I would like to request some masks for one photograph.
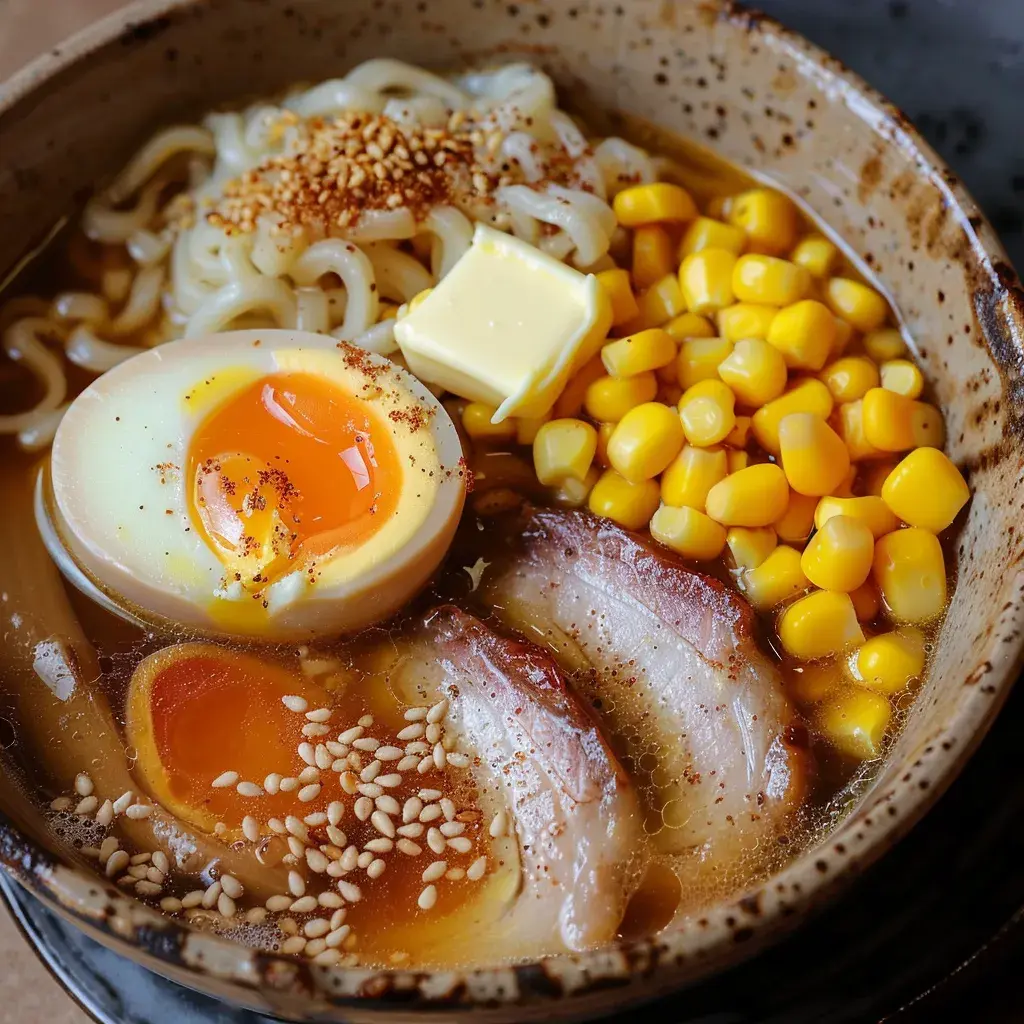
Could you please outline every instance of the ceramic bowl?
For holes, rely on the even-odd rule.
[[[274,92],[295,81],[328,78],[365,59],[383,54],[437,67],[524,57],[541,64],[559,83],[565,105],[601,115],[607,131],[622,111],[710,145],[727,158],[781,183],[842,236],[887,289],[917,343],[917,355],[947,418],[950,454],[969,476],[973,495],[956,547],[958,580],[928,680],[878,778],[832,835],[766,882],[657,937],[588,953],[490,969],[433,973],[315,968],[196,933],[123,896],[37,841],[41,823],[15,811],[0,823],[0,862],[43,900],[115,950],[183,983],[240,1004],[296,1019],[363,1021],[387,1019],[559,1020],[604,1013],[676,988],[755,951],[792,928],[893,845],[948,786],[992,721],[1020,668],[1024,646],[1024,293],[995,236],[967,192],[897,110],[837,62],[772,21],[725,4],[674,0],[348,0],[273,0],[190,2],[144,2],[100,23],[27,68],[0,90],[0,275],[162,123],[193,117],[218,104]]]

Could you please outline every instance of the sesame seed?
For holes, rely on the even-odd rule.
[[[447,862],[443,860],[435,860],[424,870],[421,877],[423,882],[427,883],[434,882],[443,877],[447,868]]]
[[[445,852],[446,846],[446,841],[437,828],[431,827],[427,833],[427,844],[433,852],[439,855]]]
[[[326,870],[329,864],[328,858],[317,849],[307,848],[305,852],[306,861],[310,869],[316,873],[323,874]]]
[[[288,874],[288,884],[289,890],[295,897],[300,897],[305,894],[306,886],[305,881],[301,875],[295,870],[291,870]]]
[[[330,949],[335,949],[340,946],[351,932],[351,926],[342,924],[332,930],[326,937],[326,943]]]
[[[261,924],[265,922],[267,917],[267,910],[263,907],[252,907],[245,912],[245,920],[251,924]]]
[[[369,851],[362,851],[357,858],[357,866],[361,869],[365,869],[371,863],[374,858],[373,852]]]
[[[434,763],[435,768],[439,770],[443,769],[445,765],[445,761],[446,753],[441,743],[439,742],[434,745],[432,758]]]
[[[371,752],[375,752],[380,745],[380,740],[370,737],[356,739],[351,745],[356,749]]]
[[[426,716],[426,721],[431,724],[439,723],[443,720],[447,713],[449,708],[449,701],[444,698],[431,707]]]
[[[343,791],[350,795],[355,795],[358,791],[359,781],[357,776],[351,772],[344,772],[340,777],[339,782]]]
[[[220,879],[223,891],[233,899],[237,899],[241,897],[244,891],[242,884],[230,874],[224,874]]]
[[[445,821],[439,828],[441,834],[448,838],[451,838],[462,834],[466,828],[463,823],[452,821]]]
[[[303,736],[311,739],[325,736],[330,733],[330,728],[325,725],[313,723],[308,723],[303,726],[301,731]]]
[[[49,806],[51,810],[59,812],[69,810],[73,802],[69,797],[62,796],[52,800]]]
[[[476,881],[480,879],[485,872],[487,864],[487,860],[486,856],[481,856],[474,861],[466,871],[466,877],[471,881]]]
[[[320,906],[330,909],[336,909],[343,906],[343,901],[338,893],[328,890],[326,890],[317,895],[317,901]]]
[[[121,872],[128,866],[130,859],[128,853],[122,850],[116,850],[107,858],[105,866],[105,873],[108,878],[112,878]]]
[[[377,808],[390,815],[399,815],[402,809],[401,806],[395,798],[387,794],[385,794],[375,800],[375,804]]]
[[[380,810],[375,810],[372,814],[370,820],[372,825],[380,832],[384,835],[393,839],[396,833],[394,824],[389,816]]]
[[[397,834],[411,838],[417,838],[423,835],[426,826],[417,821],[400,826],[396,830]]]
[[[293,901],[290,896],[280,894],[269,897],[265,902],[266,909],[274,913],[282,912],[288,909],[291,905]]]
[[[364,850],[368,850],[377,853],[386,853],[391,851],[394,845],[393,841],[385,836],[381,836],[365,843]]]
[[[98,857],[101,862],[105,863],[114,852],[118,850],[119,846],[119,840],[115,837],[109,836],[102,841],[98,851]]]
[[[365,783],[369,783],[374,781],[382,768],[380,760],[375,760],[361,770],[360,777],[361,781]]]
[[[506,834],[508,826],[508,820],[507,813],[503,807],[494,815],[488,830],[491,838],[498,838]]]
[[[136,894],[143,895],[154,896],[159,895],[162,891],[162,886],[145,879],[136,882],[135,887]]]
[[[294,936],[298,934],[299,928],[297,923],[292,917],[280,918],[276,923],[279,929],[282,933],[290,936]]]
[[[379,761],[386,762],[397,760],[403,757],[403,752],[402,748],[395,746],[388,745],[386,746],[380,746],[375,749],[375,756]]]
[[[133,865],[127,869],[127,874],[132,878],[136,880],[146,879],[149,869],[146,865]]]
[[[134,798],[134,794],[130,789],[115,800],[113,804],[115,815],[124,814]]]
[[[189,909],[197,907],[201,904],[205,894],[205,890],[192,890],[180,899],[183,909]]]
[[[97,809],[99,804],[98,797],[91,795],[82,799],[76,806],[74,810],[75,815],[80,816],[87,816],[93,814]]]
[[[436,820],[442,817],[442,810],[440,806],[436,804],[429,804],[423,808],[419,815],[419,821],[426,823]]]
[[[328,722],[332,714],[331,710],[327,708],[320,708],[315,710],[306,712],[305,717],[309,722],[321,724]]]
[[[332,826],[336,826],[340,823],[344,816],[345,806],[342,802],[337,800],[332,802],[328,805],[327,812],[327,817],[329,822]]]
[[[248,781],[242,781],[237,784],[236,790],[240,796],[248,798],[255,798],[264,795],[262,787],[255,783]]]
[[[447,821],[452,822],[455,818],[456,812],[456,808],[453,801],[448,798],[442,798],[440,801],[441,808]]]
[[[329,839],[331,843],[338,847],[343,848],[347,842],[345,833],[338,828],[332,825],[328,825],[326,831]]]
[[[135,804],[127,808],[125,813],[128,818],[134,820],[141,820],[149,817],[152,813],[153,809],[152,805],[144,804]]]
[[[163,884],[165,880],[165,874],[154,866],[147,869],[145,877],[150,881],[156,884]]]
[[[321,777],[320,769],[314,766],[307,766],[298,776],[298,782],[302,785],[306,785],[320,781]]]
[[[305,713],[308,707],[308,703],[305,698],[297,695],[288,695],[281,698],[282,702],[288,710],[297,713]]]
[[[357,724],[362,727],[367,728],[371,727],[374,723],[373,715],[365,714],[357,720]]]
[[[472,844],[471,840],[463,836],[459,836],[447,840],[447,846],[459,853],[468,853],[472,848]]]
[[[328,920],[323,918],[316,918],[306,922],[303,928],[303,933],[310,938],[319,938],[325,936],[331,930],[330,925]]]
[[[301,860],[304,854],[306,848],[302,840],[295,836],[289,835],[287,838],[287,843],[291,854],[295,861]]]
[[[378,776],[376,780],[377,784],[386,788],[394,788],[400,785],[402,781],[402,775],[398,773],[390,773]]]
[[[351,903],[358,902],[361,898],[362,893],[358,886],[342,878],[337,884],[337,888],[344,899]]]
[[[463,753],[457,752],[450,752],[446,755],[448,764],[456,768],[468,768],[471,762],[469,756]],[[436,747],[435,752],[436,755]]]
[[[405,745],[405,752],[410,755],[422,755],[431,751],[431,745],[422,740],[416,740]]]
[[[440,742],[442,735],[442,726],[438,723],[434,722],[427,725],[425,732],[425,739],[427,743],[434,744]]]
[[[288,793],[297,790],[300,784],[298,779],[293,777],[286,777],[281,780],[279,786],[280,792]]]
[[[205,909],[212,909],[215,905],[222,891],[222,887],[220,881],[215,881],[204,892],[201,903]]]
[[[355,870],[358,862],[359,852],[354,845],[349,845],[344,851],[339,863],[344,870],[349,871]]]
[[[75,781],[74,786],[76,794],[81,797],[88,797],[92,795],[94,790],[94,785],[89,775],[83,772],[77,775]]]
[[[328,740],[324,742],[328,750],[334,757],[339,758],[346,757],[350,751],[348,746],[333,740]]]
[[[356,789],[365,797],[375,799],[383,794],[383,789],[378,783],[360,783]]]
[[[114,817],[113,805],[111,800],[107,799],[103,803],[98,810],[95,817],[96,823],[105,828],[109,826],[112,822]]]
[[[318,744],[315,750],[315,760],[317,768],[321,770],[328,770],[332,768],[334,760],[331,754],[323,744]]]
[[[371,862],[366,869],[367,876],[372,879],[377,879],[383,874],[386,868],[386,864],[384,860],[378,858]]]
[[[414,707],[406,710],[404,714],[405,720],[412,722],[417,722],[426,718],[430,709],[423,707]]]
[[[295,955],[304,951],[306,944],[306,939],[301,936],[293,936],[286,939],[281,945],[281,952],[290,955]]]
[[[250,815],[246,815],[242,820],[241,827],[243,834],[247,840],[254,843],[258,841],[260,834],[259,825],[256,819]]]
[[[435,767],[434,760],[432,756],[429,755],[422,758],[417,767],[418,774],[425,774]]]
[[[285,827],[290,834],[299,838],[304,841],[308,840],[308,830],[304,822],[295,815],[288,815],[285,820]]]
[[[234,771],[225,771],[212,781],[211,786],[214,788],[228,788],[234,786],[239,780],[239,774]]]
[[[333,948],[327,948],[313,956],[313,962],[319,966],[324,966],[328,967],[337,965],[341,962],[342,956],[341,952],[337,949]],[[309,955],[308,944],[307,946],[307,955]]]
[[[299,913],[309,913],[317,909],[318,903],[316,898],[311,895],[306,895],[294,901],[289,908],[290,912]]]
[[[308,765],[315,766],[315,748],[310,742],[303,742],[298,745],[297,752],[300,758]]]
[[[343,907],[335,910],[330,919],[332,929],[339,929],[345,921],[347,914],[347,908]]]
[[[425,726],[421,723],[417,722],[403,728],[397,735],[397,738],[404,741],[418,740],[425,734]]]
[[[431,802],[439,800],[442,796],[442,791],[435,789],[421,789],[418,794],[419,798],[425,802]]]
[[[428,885],[420,894],[417,901],[418,905],[422,910],[427,911],[433,908],[437,900],[437,888],[433,885]]]
[[[161,900],[159,904],[160,909],[167,913],[176,913],[181,911],[183,907],[181,900],[173,897],[166,897]]]
[[[320,794],[322,786],[318,783],[303,787],[298,794],[298,799],[302,802],[310,802],[316,799]]]
[[[400,772],[408,772],[417,768],[420,760],[419,756],[415,755],[407,755],[397,762],[396,767]]]
[[[351,745],[354,741],[362,736],[364,731],[364,726],[358,725],[338,735],[338,743]]]
[[[287,832],[287,828],[281,820],[277,818],[269,818],[266,825],[274,832],[278,834],[284,834]]]
[[[229,919],[234,917],[237,909],[235,902],[227,893],[222,892],[218,898],[217,903],[217,909],[222,916]]]

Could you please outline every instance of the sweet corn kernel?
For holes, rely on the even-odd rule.
[[[491,419],[496,411],[495,407],[479,402],[469,402],[464,408],[462,414],[462,424],[467,434],[475,440],[487,439],[492,440],[510,440],[516,437],[516,426],[514,421],[510,419],[505,420],[498,424],[491,423]]]
[[[610,468],[610,462],[608,458],[607,448],[608,442],[617,424],[612,422],[603,422],[598,425],[597,432],[597,444],[595,457],[595,461],[604,468]]]
[[[541,426],[533,443],[534,468],[538,479],[545,486],[557,485],[567,478],[583,480],[591,466],[596,452],[597,432],[591,424],[575,419],[555,419]]]
[[[785,512],[789,499],[789,488],[783,471],[775,464],[766,463],[750,466],[732,474],[713,486],[707,495],[706,510],[709,516],[726,526],[764,527],[775,523]]]
[[[757,408],[779,396],[784,390],[788,377],[786,365],[782,353],[766,342],[756,339],[745,339],[736,342],[733,351],[718,367],[718,375],[733,391],[741,404]]]
[[[831,517],[813,536],[802,554],[801,567],[812,584],[826,590],[849,593],[863,585],[871,572],[874,549],[874,539],[869,529],[863,522],[853,518],[840,515]]]
[[[804,268],[778,257],[755,254],[749,254],[740,257],[736,260],[732,275],[732,290],[738,301],[785,307],[797,302],[805,296],[810,287],[810,276]]]
[[[633,408],[621,419],[608,442],[607,453],[611,466],[627,480],[634,483],[657,476],[677,457],[683,445],[683,428],[675,408],[650,401]]]
[[[541,426],[550,420],[551,414],[549,413],[542,417],[524,418],[515,418],[516,442],[521,445],[532,445]]]
[[[851,463],[850,468],[844,478],[834,491],[833,496],[841,498],[849,498],[854,496],[854,492],[853,488],[857,478],[857,467]]]
[[[733,303],[733,268],[738,263],[735,254],[727,250],[712,248],[685,256],[679,269],[679,281],[688,311],[704,315],[715,312]]]
[[[811,299],[805,299],[781,309],[772,322],[768,334],[767,341],[781,352],[788,367],[798,369],[821,370],[833,349],[836,333],[836,319],[823,304]]]
[[[678,410],[687,441],[691,444],[704,447],[719,444],[735,427],[735,395],[721,380],[708,379],[688,387],[679,401]]]
[[[814,515],[817,499],[791,490],[789,501],[785,512],[773,525],[779,539],[802,548],[814,529]]]
[[[839,359],[827,365],[819,376],[826,385],[837,403],[851,402],[860,399],[868,390],[879,386],[880,378],[878,368],[872,360],[864,357],[853,356]]]
[[[660,381],[658,391],[656,394],[656,400],[665,405],[676,407],[683,394],[683,389],[677,384],[667,384]]]
[[[733,429],[725,439],[724,443],[735,448],[745,448],[748,442],[752,422],[752,418],[748,416],[737,416],[735,425]]]
[[[813,378],[801,378],[796,381],[780,396],[757,410],[752,417],[752,428],[755,438],[762,448],[776,455],[780,453],[779,434],[779,425],[786,416],[796,413],[812,413],[826,420],[831,414],[834,404],[831,394],[822,382]]]
[[[850,458],[853,462],[884,457],[885,453],[876,448],[868,442],[865,433],[863,411],[863,398],[842,404],[839,409],[839,433],[847,448]]]
[[[686,445],[663,473],[661,479],[662,500],[668,505],[679,507],[686,506],[705,512],[707,495],[711,488],[728,475],[727,452],[721,448],[702,448]]]
[[[814,278],[821,279],[829,276],[838,258],[839,250],[830,240],[819,234],[809,234],[799,241],[790,255],[790,259],[807,270]]]
[[[915,364],[907,360],[898,359],[885,362],[880,367],[881,387],[897,393],[911,399],[917,399],[923,391],[924,380],[920,370]]]
[[[915,444],[913,425],[915,404],[913,400],[880,387],[871,389],[863,397],[863,427],[865,440],[872,446],[880,451],[897,452],[912,448]]]
[[[830,518],[842,516],[857,520],[864,524],[871,533],[875,540],[899,527],[899,520],[880,497],[868,495],[866,496],[844,498],[835,496],[822,497],[817,504],[814,516],[814,526],[820,530]]]
[[[876,290],[865,284],[849,278],[835,277],[829,279],[825,292],[828,305],[836,315],[841,317],[862,332],[871,332],[882,326],[888,314],[888,307],[886,301]]]
[[[690,506],[676,507],[662,505],[654,514],[650,522],[651,535],[658,541],[687,558],[698,560],[710,560],[718,557],[726,543],[726,528]]]
[[[942,613],[946,602],[946,577],[942,549],[934,533],[920,528],[911,527],[888,534],[876,541],[873,570],[874,578],[886,607],[893,618],[900,621],[918,623],[929,621]]]
[[[800,553],[792,547],[781,544],[771,551],[760,565],[746,572],[741,579],[747,598],[755,609],[762,611],[772,608],[807,589],[809,584],[802,570]]]
[[[782,646],[792,656],[806,660],[815,660],[835,655],[864,642],[864,636],[848,593],[819,590],[799,599],[785,609],[778,622],[778,634]]]
[[[584,406],[587,412],[592,418],[601,422],[617,422],[631,409],[654,398],[657,392],[657,380],[654,374],[650,371],[626,378],[617,378],[609,376],[600,377],[588,386],[585,393]]]
[[[839,751],[849,757],[859,760],[871,760],[882,756],[884,737],[891,717],[892,709],[886,697],[857,686],[846,686],[826,700],[819,710],[818,725]]]
[[[797,664],[785,673],[785,687],[787,695],[799,704],[808,705],[819,704],[839,687],[838,674],[834,662]]]
[[[864,494],[880,497],[885,480],[898,463],[898,460],[889,457],[870,462],[861,467],[859,488]]]
[[[863,340],[864,349],[875,362],[880,364],[884,362],[904,357],[907,352],[906,344],[900,332],[895,328],[881,328],[867,333]]]
[[[674,357],[670,362],[660,367],[656,368],[655,372],[660,384],[667,384],[678,385],[678,370],[676,360]],[[678,346],[676,346],[676,352],[678,352]]]
[[[770,527],[753,528],[741,527],[731,527],[727,532],[726,541],[737,569],[747,571],[757,568],[765,561],[777,545],[777,536],[775,530]]]
[[[675,361],[678,348],[673,338],[665,331],[654,328],[607,343],[601,351],[601,358],[604,366],[609,374],[614,377],[628,377],[664,366]]]
[[[914,447],[929,447],[941,449],[945,443],[945,429],[944,422],[941,412],[934,406],[926,402],[915,401],[912,416],[911,426]]]
[[[779,437],[782,465],[791,487],[800,494],[821,496],[831,494],[845,478],[850,468],[849,454],[843,441],[821,417],[812,413],[793,413],[783,418],[779,425]]]
[[[792,248],[796,240],[798,225],[797,209],[791,200],[781,193],[765,188],[755,188],[735,196],[729,205],[728,218],[730,223],[744,230],[753,250],[771,254],[779,254],[787,252]]]
[[[632,279],[635,287],[640,290],[645,289],[674,270],[676,265],[673,243],[667,230],[660,223],[637,227],[633,235]]]
[[[729,251],[738,256],[743,250],[746,244],[746,234],[742,229],[712,218],[702,216],[696,218],[686,230],[679,248],[679,257],[680,261],[688,255],[710,248],[723,249]]]
[[[742,469],[747,468],[750,463],[749,455],[746,451],[729,449],[726,452],[729,475],[735,473]]]
[[[870,622],[877,618],[880,608],[880,599],[877,589],[870,579],[850,593],[859,622]]]
[[[714,325],[706,318],[695,313],[686,312],[676,317],[664,325],[664,329],[677,341],[681,342],[687,339],[698,338],[703,339],[715,337],[716,333]]]
[[[697,215],[696,205],[687,191],[681,187],[670,183],[653,183],[633,186],[620,191],[613,200],[613,208],[619,224],[628,228],[664,221],[688,221]]]
[[[925,643],[923,635],[916,629],[910,629],[878,635],[870,639],[859,649],[853,661],[860,685],[887,695],[898,693],[922,676],[925,662]]]
[[[659,505],[660,493],[657,481],[649,480],[634,484],[628,481],[614,470],[610,468],[602,474],[595,484],[588,497],[588,507],[594,514],[608,518],[628,529],[639,530],[647,525]]]
[[[845,351],[853,339],[856,332],[852,324],[840,317],[836,317],[835,322],[836,334],[833,349],[833,355],[838,355]]]
[[[623,326],[623,330],[633,331],[662,325],[686,311],[686,305],[683,293],[676,275],[671,273],[658,280],[637,298],[638,316]]]
[[[570,378],[558,399],[557,398],[552,411],[555,418],[569,418],[577,416],[583,409],[587,387],[606,374],[601,357],[597,355],[588,361],[578,370]]]
[[[599,470],[592,466],[583,479],[579,480],[572,477],[568,477],[559,483],[552,492],[552,501],[556,506],[566,508],[579,508],[585,506],[589,495],[601,475]]]
[[[720,334],[725,338],[735,341],[747,338],[767,339],[772,322],[779,311],[779,307],[752,303],[736,303],[719,311],[716,317]]]
[[[911,452],[893,469],[882,486],[881,499],[894,514],[910,525],[938,533],[947,528],[970,498],[970,489],[957,468],[944,453],[932,447],[922,447]]]
[[[639,308],[631,286],[630,275],[626,270],[617,268],[600,272],[596,276],[597,280],[605,292],[611,304],[612,310],[612,326],[618,326],[637,317],[639,313]]]
[[[678,382],[685,390],[697,383],[711,379],[718,379],[718,365],[733,352],[733,343],[724,338],[710,337],[708,338],[691,338],[681,342],[676,365]]]

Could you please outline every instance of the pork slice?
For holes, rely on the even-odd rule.
[[[444,961],[502,959],[579,950],[599,946],[615,936],[629,897],[641,875],[646,846],[638,797],[629,778],[602,737],[598,724],[571,689],[550,653],[532,644],[498,635],[479,620],[450,604],[429,612],[417,630],[405,630],[397,641],[387,684],[399,698],[413,703],[443,695],[451,702],[445,726],[458,737],[459,750],[471,753],[479,803],[490,822],[499,812],[509,820],[508,836],[496,839],[490,857],[506,869],[504,882],[492,888],[491,902],[466,909],[470,917],[445,926],[433,953]],[[512,885],[507,878],[510,865],[516,873]]]
[[[687,853],[691,883],[734,884],[776,856],[805,793],[809,767],[807,736],[781,686],[780,674],[756,644],[752,611],[746,601],[715,578],[693,570],[666,548],[585,512],[529,509],[512,517],[488,521],[485,531],[466,531],[458,564],[472,570],[478,596],[497,616],[531,640],[545,645],[572,674],[573,684],[596,710],[645,796],[647,830],[663,853]]]

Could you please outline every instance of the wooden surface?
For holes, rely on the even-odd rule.
[[[4,908],[0,908],[0,1019],[11,1024],[86,1024],[90,1019],[64,992],[33,953]],[[0,0],[0,82],[22,65],[87,24],[122,6],[121,0]]]

